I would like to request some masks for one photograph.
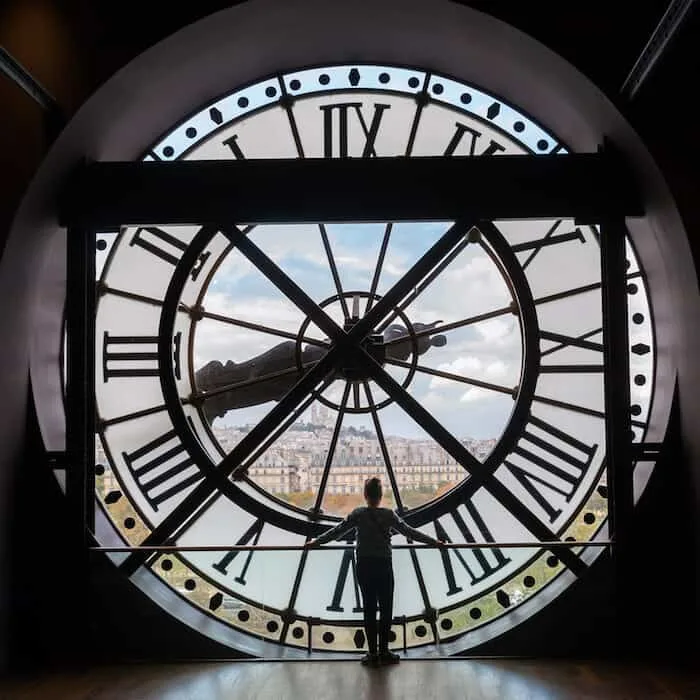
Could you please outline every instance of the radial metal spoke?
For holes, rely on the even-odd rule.
[[[384,462],[390,482],[395,501],[399,512],[403,512],[405,509],[402,500],[388,449],[380,423],[375,401],[374,401],[369,382],[365,381],[363,383],[365,394],[370,410],[375,430]]]
[[[278,79],[279,88],[282,96],[280,102],[281,106],[285,109],[298,157],[303,159],[305,156],[303,146],[293,110],[293,99],[288,93],[281,75]]]
[[[223,460],[155,527],[141,544],[146,545],[162,544],[180,524],[185,520],[218,488],[224,488],[229,478],[242,471],[244,462],[298,405],[321,383],[330,384],[330,376],[346,352],[363,354],[371,363],[371,358],[358,346],[353,349],[394,306],[434,267],[436,261],[448,253],[470,227],[472,223],[456,222],[377,303],[364,318],[360,319],[346,335],[304,292],[294,297],[324,319],[324,325],[331,331],[328,335],[336,341],[328,351],[253,428]],[[272,281],[281,289],[285,289],[287,280],[298,290],[288,277],[235,227],[227,234],[249,260],[265,273],[270,269],[275,277]],[[143,560],[142,555],[135,552],[130,555],[121,566],[124,571],[134,573]],[[198,249],[194,245],[184,259],[195,255]]]
[[[463,251],[470,242],[465,238],[448,253],[440,262],[413,290],[401,303],[397,309],[386,319],[378,329],[378,332],[383,332],[399,315],[399,311],[405,311],[407,307],[421,295],[425,290]]]
[[[301,415],[317,398],[318,392],[313,391],[307,399],[298,406],[285,420],[258,448],[243,464],[242,471],[249,469],[252,465]]]
[[[333,369],[333,355],[329,352],[297,382],[283,398],[247,433],[230,453],[186,496],[182,500],[151,532],[141,544],[146,545],[162,544],[182,522],[190,518],[192,514],[216,489],[223,490],[226,486],[227,480],[243,470],[244,462],[298,405],[322,382],[327,385],[331,380],[327,378]],[[133,573],[143,560],[139,553],[134,553],[120,566],[124,571]]]
[[[108,419],[98,419],[97,422],[98,428],[104,429],[110,426],[135,419],[144,417],[167,409],[165,404],[161,404],[159,405],[126,414],[124,414]]]
[[[385,363],[408,369],[414,368],[416,371],[452,381],[455,381],[506,394],[513,396],[516,390],[512,387],[503,386],[486,382],[480,380],[435,369],[421,365],[413,365],[408,362],[388,358]]]
[[[108,294],[154,306],[163,306],[163,300],[131,292],[108,286],[105,282],[97,282],[96,292],[98,297],[103,295]]]
[[[358,344],[372,329],[435,265],[435,261],[441,259],[448,253],[470,227],[470,223],[456,222],[411,268],[377,303],[368,314],[357,322],[347,334],[266,256],[236,229],[230,234],[245,256],[265,274],[272,275],[271,279],[282,291],[291,291],[290,298],[299,303],[300,308],[316,315],[336,341],[326,354],[300,379],[280,401],[241,441],[217,467],[215,472],[217,480],[222,475],[230,476],[241,470],[243,462],[261,443],[267,436],[303,399],[313,389],[331,373],[345,353],[356,354],[375,364]],[[166,531],[170,515],[161,525]],[[184,502],[180,505],[185,510]]]
[[[302,374],[302,370],[307,370],[317,364],[317,362],[309,362],[301,364],[301,368],[296,366],[283,370],[229,384],[209,390],[195,392],[189,397],[181,399],[183,404],[190,404],[209,399],[222,394],[234,391],[276,379],[294,374]]]
[[[416,94],[416,109],[414,114],[405,152],[405,157],[411,157],[418,128],[424,107],[428,103],[427,90],[432,74],[427,72],[424,78],[423,85],[420,92]]]
[[[428,275],[438,262],[446,256],[473,226],[472,221],[456,221],[439,239],[395,284],[387,293],[383,295],[362,319],[351,329],[350,334],[357,333],[360,337],[364,337],[384,318]]]
[[[353,406],[355,409],[359,409],[361,404],[359,384],[358,382],[352,382],[353,398]]]
[[[479,314],[457,321],[435,326],[421,331],[413,331],[410,336],[411,339],[416,339],[427,336],[431,336],[439,333],[443,333],[494,318],[509,314],[513,314],[513,306],[509,305],[492,311]],[[406,343],[407,339],[405,335],[400,337],[386,341],[385,345],[388,346],[400,343]]]
[[[544,524],[501,482],[493,475],[492,470],[481,463],[435,418],[400,385],[378,364],[369,355],[365,354],[366,360],[364,369],[369,372],[376,383],[419,425],[462,466],[468,471],[474,488],[482,486],[526,528],[536,537],[543,542],[557,539],[556,534]],[[578,575],[587,569],[587,565],[573,552],[568,552],[558,555],[562,562]]]
[[[262,272],[326,334],[339,345],[342,338],[342,350],[351,350],[361,340],[412,290],[434,269],[436,264],[446,256],[472,227],[472,223],[459,221],[454,223],[441,237],[406,273],[347,334],[295,283],[249,239],[245,238],[235,227],[226,229],[225,233],[246,257]],[[330,350],[340,352],[341,348],[335,347]]]
[[[533,300],[535,305],[538,305],[548,303],[591,291],[601,289],[602,283],[598,282],[555,293],[542,297]]]
[[[393,221],[386,224],[383,238],[373,276],[365,310],[365,314],[371,309],[376,291],[377,290],[388,246],[393,228]]]
[[[575,412],[604,420],[606,416],[604,412],[598,410],[592,409],[560,400],[535,394],[532,398],[532,400],[543,404]],[[631,420],[632,427],[646,428],[646,423],[638,420]]]
[[[324,249],[326,254],[336,290],[342,309],[346,321],[350,316],[346,300],[344,296],[339,274],[337,266],[335,261],[326,229],[325,224],[319,224],[319,228]]]
[[[290,332],[264,325],[238,319],[229,316],[208,312],[203,309],[198,309],[181,304],[182,309],[193,315],[235,326],[295,341],[303,342],[307,344],[322,347],[329,347],[329,342],[306,336],[299,337],[296,333]]]
[[[209,509],[218,499],[224,497],[221,492],[217,491],[212,494],[200,504],[200,505],[188,518],[184,520],[168,539],[169,543],[176,543],[180,537],[184,535]],[[222,547],[223,551],[228,547]]]
[[[310,549],[304,548],[301,552],[299,562],[290,594],[286,610],[294,610],[307,560]],[[289,617],[283,616],[283,627],[280,636],[280,641],[284,644],[290,625]],[[307,543],[311,537],[307,536]]]
[[[442,324],[426,330],[413,332],[412,337],[418,338],[443,333],[487,320],[499,317],[504,315],[516,313],[516,307],[512,304],[504,307],[472,316],[459,321]],[[533,300],[535,305],[545,304],[563,299],[568,297],[593,291],[601,288],[601,283],[593,283],[588,285],[583,286],[538,298]],[[386,342],[387,346],[399,343],[406,343],[406,337],[400,337]]]
[[[543,404],[559,408],[602,419],[605,419],[605,414],[604,412],[588,408],[575,404],[535,394],[532,398],[532,400]]]
[[[313,514],[318,514],[322,504],[329,475],[345,413],[350,391],[350,382],[346,382],[342,398],[339,407],[334,430],[329,445],[325,463],[315,503],[312,510]]]
[[[249,239],[242,235],[236,227],[227,227],[224,232],[244,256],[258,269],[289,299],[302,311],[332,340],[336,340],[345,333],[316,302],[312,299],[258,247]]]

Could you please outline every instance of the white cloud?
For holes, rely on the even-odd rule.
[[[478,387],[470,387],[460,398],[460,402],[465,403],[469,403],[486,400],[495,396],[494,392]]]
[[[472,356],[461,356],[450,362],[439,364],[436,370],[452,374],[472,376],[481,372],[483,367],[483,363],[479,358]],[[442,377],[432,377],[429,385],[429,389],[433,389],[443,387],[455,386],[455,381]]]
[[[499,318],[495,318],[475,324],[473,327],[483,340],[488,343],[496,345],[501,344],[504,339],[512,333],[513,329],[513,325],[512,321],[507,321]]]
[[[488,376],[496,378],[500,377],[504,377],[508,375],[508,367],[502,360],[498,359],[491,363],[487,366],[485,371]]]

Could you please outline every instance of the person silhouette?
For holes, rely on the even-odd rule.
[[[338,538],[355,528],[357,532],[356,544],[357,560],[357,577],[363,601],[365,635],[367,640],[368,652],[362,659],[362,665],[375,666],[398,663],[401,657],[389,650],[389,636],[393,613],[394,577],[392,563],[391,535],[393,530],[421,543],[442,546],[445,542],[433,538],[409,526],[394,511],[380,506],[382,495],[382,485],[378,476],[365,480],[364,495],[367,505],[355,508],[343,521],[318,537],[307,542],[305,547],[312,548]],[[380,619],[377,627],[377,605],[379,606]]]

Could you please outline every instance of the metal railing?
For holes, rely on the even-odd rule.
[[[140,551],[165,552],[246,551],[286,551],[339,550],[354,549],[354,544],[347,544],[325,545],[310,547],[295,545],[168,545],[130,546],[92,546],[89,550],[99,552],[136,552]],[[614,540],[602,540],[598,541],[547,541],[525,542],[490,542],[468,543],[447,543],[443,545],[405,544],[392,545],[392,550],[409,549],[484,549],[499,548],[503,549],[518,548],[538,548],[547,549],[585,547],[605,547],[614,545]]]

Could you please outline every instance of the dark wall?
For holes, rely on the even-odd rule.
[[[693,553],[698,550],[693,526],[695,518],[690,473],[683,455],[678,404],[675,400],[667,440],[646,490],[635,509],[629,555],[629,566],[620,571],[605,552],[586,575],[540,613],[508,634],[507,641],[496,640],[474,651],[488,655],[527,655],[551,657],[606,658],[631,658],[670,663],[680,663],[695,667],[698,651],[692,610],[697,583]]]
[[[26,413],[27,435],[23,451],[0,468],[0,602],[0,665],[3,652],[14,667],[72,663],[94,658],[166,658],[176,654],[206,658],[230,656],[231,652],[200,638],[168,618],[99,560],[93,560],[89,587],[70,571],[80,569],[83,554],[71,537],[66,503],[49,468],[30,402]],[[679,658],[698,652],[682,642],[680,632],[692,632],[695,580],[697,515],[694,511],[690,469],[684,456],[676,409],[671,439],[635,516],[634,565],[623,588],[632,619],[620,620],[610,564],[603,557],[586,580],[512,634],[507,647],[495,642],[480,649],[483,653],[555,655],[619,654],[621,647],[645,656]],[[170,13],[157,29],[137,29],[142,25],[117,19],[108,5],[76,0],[60,3],[37,0],[6,0],[0,11],[0,44],[20,60],[57,99],[67,119],[119,66],[193,18]],[[700,253],[695,232],[700,224],[700,209],[696,200],[700,179],[696,167],[700,152],[688,96],[670,78],[672,65],[685,65],[691,60],[695,42],[678,42],[633,105],[622,107],[665,174],[684,218],[696,259]],[[0,244],[4,242],[14,212],[48,145],[46,122],[39,106],[4,76],[0,75]],[[604,61],[595,61],[585,71],[611,94],[624,71],[606,74]],[[549,44],[575,63],[586,58],[561,40]],[[541,25],[532,20],[524,29],[548,43]],[[602,32],[597,14],[591,10],[591,33]],[[697,32],[697,12],[687,32]],[[608,633],[617,626],[623,631],[617,637]],[[654,12],[644,20],[650,31]]]
[[[123,660],[202,658],[235,658],[237,654],[201,637],[166,615],[121,575],[103,555],[95,554],[88,559],[89,576],[84,578],[85,552],[73,536],[69,508],[43,447],[31,401],[27,414],[27,439],[23,462],[16,476],[11,507],[10,554],[11,579],[9,588],[10,610],[9,628],[11,641],[9,667],[16,670],[82,665],[93,662],[106,663]]]

